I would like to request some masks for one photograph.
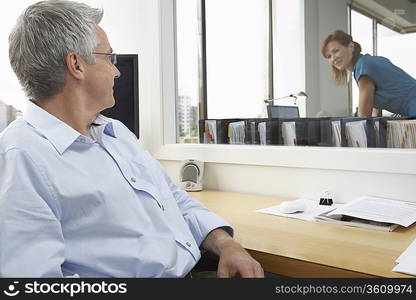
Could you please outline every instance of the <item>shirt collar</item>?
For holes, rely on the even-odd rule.
[[[113,120],[104,116],[100,114],[93,123],[95,125],[104,126],[104,133],[115,138],[117,138],[116,131],[115,133],[114,127],[112,122]]]
[[[359,55],[356,61],[355,60],[354,68],[353,72],[355,73],[357,64],[360,59],[364,56],[363,54],[359,54]]]
[[[40,133],[49,140],[58,152],[62,155],[75,140],[79,138],[82,135],[77,131],[40,107],[31,101],[28,101],[26,109],[23,114],[23,119],[31,125]],[[103,116],[99,115],[93,123],[99,125],[105,126],[104,133],[116,137],[113,126],[110,119]]]

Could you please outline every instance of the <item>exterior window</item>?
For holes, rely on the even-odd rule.
[[[264,101],[268,96],[268,10],[268,0],[208,0],[206,4],[206,48],[207,78],[206,82],[207,88],[207,118],[252,118],[261,116]]]
[[[368,17],[352,9],[351,12],[351,33],[355,41],[357,41],[362,47],[362,53],[366,53],[374,55],[383,56],[389,59],[394,64],[401,68],[414,78],[416,78],[416,61],[408,58],[413,55],[409,46],[416,44],[416,33],[401,33],[393,30],[380,23],[373,18]],[[354,113],[358,106],[359,96],[357,84],[352,79],[352,109]],[[391,113],[383,109],[382,115],[387,116],[391,115]]]
[[[202,52],[200,40],[201,40],[201,22],[199,12],[199,0],[176,0],[176,47],[177,81],[176,113],[177,135],[177,143],[198,143],[198,127],[199,103],[201,102],[200,87],[201,74],[202,70],[200,63]]]
[[[416,33],[401,34],[388,28],[381,24],[377,24],[377,51],[378,55],[383,56],[388,58],[396,65],[401,68],[410,75],[416,79],[416,62],[413,58],[414,55],[412,46],[409,47],[409,45],[416,45]]]
[[[370,18],[359,13],[354,10],[351,10],[351,34],[354,40],[360,44],[362,48],[362,54],[368,54],[375,55],[373,44],[373,20]],[[352,91],[352,111],[353,113],[357,112],[358,108],[359,100],[359,90],[354,78],[351,79]]]

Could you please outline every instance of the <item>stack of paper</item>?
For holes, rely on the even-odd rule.
[[[416,241],[415,239],[408,247],[397,259],[396,261],[397,265],[394,267],[392,271],[395,272],[410,274],[416,276]]]
[[[245,142],[245,122],[243,121],[239,121],[237,122],[233,122],[229,123],[228,128],[228,132],[229,144],[244,144]]]
[[[391,121],[387,121],[387,132],[386,136],[387,140],[387,148],[416,148],[416,120],[393,120]]]
[[[216,144],[217,142],[217,135],[216,120],[206,120],[205,123],[204,142],[204,143],[209,144]]]
[[[416,221],[416,203],[367,196],[363,196],[349,202],[333,211],[318,216],[316,220],[358,227],[387,231],[392,231],[400,225],[406,227],[412,224]]]

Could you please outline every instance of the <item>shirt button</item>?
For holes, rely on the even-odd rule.
[[[186,245],[189,247],[191,247],[191,243],[190,242],[186,242]]]
[[[81,140],[79,141],[83,143],[86,142],[86,139],[83,137],[82,137],[78,140]]]
[[[131,177],[131,181],[134,182],[136,182],[136,178],[135,177]]]

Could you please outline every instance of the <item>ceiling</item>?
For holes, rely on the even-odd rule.
[[[351,0],[351,6],[358,11],[372,17],[374,17],[382,24],[400,33],[407,33],[416,32],[416,0]]]

